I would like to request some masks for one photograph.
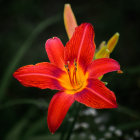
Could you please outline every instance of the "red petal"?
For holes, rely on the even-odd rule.
[[[54,37],[52,38],[47,40],[45,46],[47,54],[49,58],[50,62],[56,65],[61,68],[65,67],[64,66],[64,47],[60,39],[56,37]]]
[[[19,82],[25,86],[30,87],[37,87],[42,89],[46,89],[46,88],[62,90],[63,88],[60,86],[59,81],[59,77],[65,72],[63,71],[54,65],[46,62],[42,62],[44,63],[39,63],[35,65],[30,65],[24,66],[18,69],[13,75]]]
[[[83,66],[85,67],[92,61],[95,49],[95,45],[93,43],[94,31],[92,25],[88,23],[85,23],[75,28],[75,31],[72,37],[68,43],[66,45],[64,55],[65,59],[65,63],[67,63],[67,61],[73,62],[75,60]]]
[[[58,129],[62,122],[67,112],[74,101],[74,96],[71,94],[66,94],[63,92],[58,92],[60,93],[56,93],[53,97],[49,105],[48,111],[48,115],[47,120],[49,130],[53,133]]]
[[[105,87],[104,83],[103,83],[97,79],[89,79],[88,81],[88,85],[84,90],[80,92],[75,94],[75,100],[76,100],[81,103],[85,104],[87,106],[98,109],[109,108],[115,108],[117,107],[116,98],[113,92],[111,91],[106,87]]]
[[[89,65],[88,70],[90,75],[89,76],[93,78],[97,78],[109,72],[116,71],[120,70],[120,66],[118,62],[112,59],[108,58],[100,58],[102,59],[97,59],[95,60]]]

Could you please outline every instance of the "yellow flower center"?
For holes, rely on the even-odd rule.
[[[85,88],[87,84],[88,73],[84,73],[83,68],[78,65],[77,64],[74,60],[74,63],[72,64],[70,64],[69,60],[65,66],[66,73],[62,75],[60,79],[62,79],[60,80],[64,82],[61,82],[62,88],[63,86],[66,90],[65,92],[68,94],[73,94],[82,90],[84,89],[82,88]]]

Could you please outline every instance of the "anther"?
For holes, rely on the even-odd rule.
[[[75,59],[74,62],[75,70],[77,70],[77,63]]]
[[[69,72],[70,71],[68,67],[68,64],[67,64],[65,65],[64,65],[67,71]]]

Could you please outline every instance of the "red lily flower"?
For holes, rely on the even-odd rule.
[[[16,79],[20,81],[24,86],[31,87],[37,87],[43,89],[49,88],[52,89],[60,90],[60,92],[56,93],[53,97],[50,103],[48,110],[48,115],[47,120],[49,129],[53,134],[61,124],[67,112],[72,104],[75,100],[81,103],[86,105],[86,106],[98,109],[109,108],[117,108],[116,98],[113,92],[108,89],[103,82],[101,82],[98,78],[106,73],[113,71],[117,71],[120,70],[120,66],[117,61],[109,58],[104,58],[93,60],[95,49],[95,44],[93,43],[94,35],[94,31],[92,25],[88,23],[84,23],[77,27],[76,28],[74,33],[72,37],[65,47],[64,47],[59,38],[55,37],[47,40],[45,47],[49,58],[51,63],[45,62],[34,65],[30,65],[24,66],[18,69],[13,75]]]

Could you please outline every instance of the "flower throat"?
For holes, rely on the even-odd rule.
[[[70,61],[67,61],[67,64],[65,66],[66,69],[69,77],[70,82],[73,88],[75,88],[81,84],[79,83],[76,75],[77,73],[77,63],[74,59],[74,65],[72,64],[71,66]]]

